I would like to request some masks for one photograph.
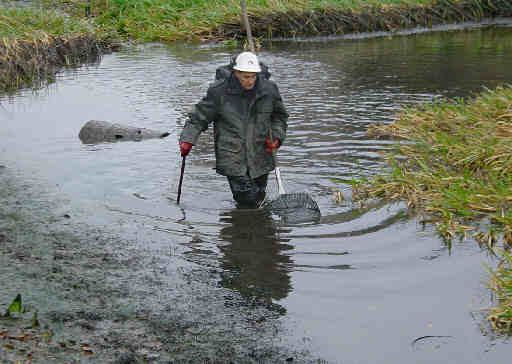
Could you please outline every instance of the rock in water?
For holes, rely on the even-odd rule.
[[[105,142],[130,141],[139,141],[154,138],[164,138],[168,136],[169,132],[158,131],[144,128],[140,128],[97,120],[89,120],[82,128],[79,133],[80,140],[85,144],[93,144]]]

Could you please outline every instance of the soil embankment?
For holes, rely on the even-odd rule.
[[[134,32],[145,32],[140,34],[127,31],[125,24],[137,23],[136,19],[125,19],[119,14],[110,20],[109,35],[105,35],[103,26],[96,26],[95,18],[100,16],[104,5],[93,6],[94,11],[85,15],[82,8],[64,7],[64,11],[68,11],[73,14],[68,19],[89,24],[87,31],[63,36],[55,36],[47,32],[43,32],[29,38],[17,37],[0,42],[0,90],[9,91],[33,85],[37,87],[51,81],[58,69],[65,66],[77,65],[97,59],[104,53],[118,49],[120,45],[119,39],[145,39],[153,34],[150,39],[164,41],[181,38],[185,39],[222,40],[245,41],[246,34],[239,18],[217,19],[208,26],[202,23],[185,31],[179,30],[179,21],[171,27],[160,23],[145,24],[142,29],[134,28]],[[395,6],[383,5],[364,6],[356,9],[333,7],[281,11],[273,9],[248,9],[253,36],[260,39],[270,39],[338,35],[354,33],[402,30],[420,26],[425,27],[442,24],[448,24],[480,20],[487,18],[512,16],[512,3],[508,0],[438,0],[429,5],[399,4]],[[167,34],[170,28],[176,27],[177,34]],[[103,9],[117,15],[114,9]],[[10,28],[13,17],[9,15]],[[84,16],[93,18],[84,21]],[[153,11],[141,9],[137,12]]]
[[[116,50],[119,46],[115,43],[110,43],[102,41],[92,33],[86,34],[57,37],[50,36],[38,38],[7,41],[0,43],[0,89],[10,91],[25,87],[40,87],[51,81],[60,68],[77,66],[98,60],[101,55]]]
[[[502,17],[512,17],[512,3],[507,0],[486,1],[480,0],[437,0],[430,6],[405,4],[394,6],[373,6],[365,7],[359,10],[335,8],[312,9],[304,11],[268,12],[250,12],[249,17],[253,36],[267,39],[340,35],[354,33],[402,30],[417,27],[431,27],[435,25],[458,23],[470,21],[480,21],[485,18]],[[219,37],[230,39],[245,37],[245,33],[240,34],[240,29],[244,29],[239,22],[223,23],[217,30]]]

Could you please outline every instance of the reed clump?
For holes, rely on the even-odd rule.
[[[512,86],[504,86],[491,90],[487,89],[473,100],[458,99],[440,103],[404,109],[393,123],[384,125],[373,125],[367,132],[376,137],[393,137],[399,140],[394,149],[383,154],[389,165],[389,173],[362,180],[353,189],[354,200],[361,202],[370,199],[399,200],[406,201],[410,211],[421,216],[422,222],[434,224],[440,234],[449,245],[453,239],[473,237],[479,245],[498,257],[503,256],[503,261],[493,276],[492,286],[497,294],[499,306],[491,310],[489,320],[495,330],[512,334],[512,260],[509,252],[512,247]]]
[[[445,238],[464,237],[470,232],[478,242],[492,248],[500,241],[507,250],[512,246],[512,86],[504,86],[491,90],[487,89],[473,100],[458,99],[414,108],[407,108],[397,116],[397,120],[391,124],[375,125],[369,128],[368,133],[375,136],[390,136],[405,141],[397,144],[394,150],[384,155],[391,167],[390,174],[371,178],[356,186],[355,196],[360,199],[368,198],[405,199],[410,208],[423,215],[428,215],[427,221],[436,223],[439,231]]]
[[[71,19],[55,12],[39,9],[32,9],[0,8],[0,90],[6,92],[24,87],[39,87],[51,81],[60,67],[77,65],[95,60],[102,54],[111,50],[118,45],[109,39],[106,35],[102,36],[91,30],[87,23]]]
[[[490,286],[496,298],[498,305],[488,310],[489,311],[488,320],[493,330],[503,334],[512,335],[512,254],[504,251],[502,260],[495,271],[491,272],[491,277]]]

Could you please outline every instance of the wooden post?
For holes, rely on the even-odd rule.
[[[85,17],[90,18],[91,16],[91,0],[87,0],[87,3],[85,5]]]
[[[246,31],[249,49],[251,52],[255,52],[255,48],[253,40],[252,35],[251,29],[247,12],[247,7],[245,1],[246,0],[240,0],[240,4],[242,16],[242,18]]]

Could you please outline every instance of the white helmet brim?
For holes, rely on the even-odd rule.
[[[238,55],[235,61],[235,66],[234,64],[233,69],[238,71],[245,72],[257,73],[261,72],[261,68],[257,56],[251,52],[243,52]]]

